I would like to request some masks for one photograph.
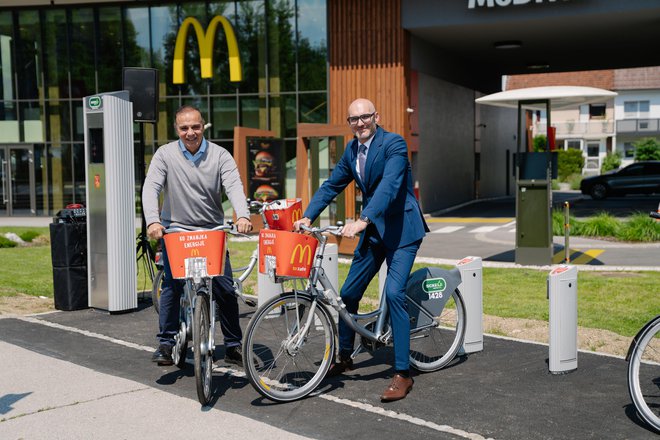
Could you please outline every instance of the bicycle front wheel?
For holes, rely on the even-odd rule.
[[[198,400],[203,405],[207,405],[211,397],[212,371],[213,363],[210,331],[209,299],[204,295],[199,295],[196,297],[193,318],[193,337],[194,369]]]
[[[155,312],[159,315],[160,298],[162,287],[162,283],[164,276],[164,269],[159,269],[155,276],[154,280],[152,284],[152,290],[151,294],[152,302]]]
[[[460,291],[456,289],[446,303],[439,316],[434,317],[437,326],[420,329],[411,329],[410,352],[410,363],[413,368],[423,372],[437,371],[445,366],[455,358],[463,343],[466,325],[466,318],[465,306]]]
[[[632,352],[628,368],[628,387],[631,398],[641,418],[657,431],[660,431],[660,316],[640,335]]]
[[[303,292],[288,292],[272,299],[260,307],[252,318],[247,328],[244,347],[244,363],[247,376],[253,387],[263,396],[278,402],[286,402],[302,398],[315,390],[327,373],[334,355],[336,330],[334,321],[326,307]],[[304,328],[312,312],[310,327]]]

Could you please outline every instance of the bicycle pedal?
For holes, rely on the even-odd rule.
[[[245,304],[251,307],[255,307],[257,306],[257,302],[251,299],[245,299]]]

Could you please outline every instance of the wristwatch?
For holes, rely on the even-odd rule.
[[[359,219],[363,221],[368,224],[368,225],[372,223],[370,219],[368,217],[364,216],[360,216],[360,218]]]

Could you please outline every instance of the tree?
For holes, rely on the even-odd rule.
[[[621,152],[616,152],[614,153],[608,153],[604,159],[601,168],[601,174],[602,174],[608,171],[618,169],[621,164]]]
[[[635,148],[635,161],[660,160],[660,143],[657,139],[648,137],[641,139],[633,144]]]

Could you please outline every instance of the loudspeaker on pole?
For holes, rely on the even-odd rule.
[[[159,73],[157,69],[150,68],[128,67],[124,67],[123,72],[123,90],[129,91],[130,100],[133,104],[133,118],[135,122],[157,122],[158,118],[158,107],[159,95],[158,91]]]

